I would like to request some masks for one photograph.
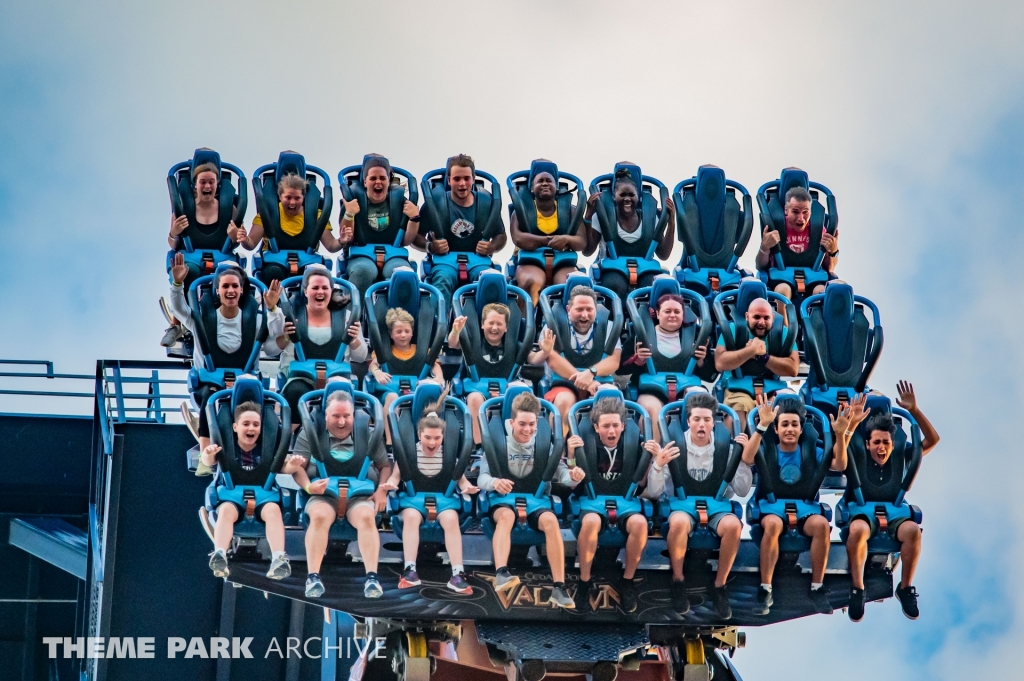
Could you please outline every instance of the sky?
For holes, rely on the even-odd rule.
[[[169,218],[165,171],[201,145],[214,148],[247,173],[292,148],[332,175],[372,150],[419,176],[462,151],[500,179],[543,155],[586,181],[627,158],[671,186],[711,162],[752,191],[790,165],[800,166],[835,192],[840,216],[840,276],[880,307],[886,344],[871,385],[892,394],[899,378],[911,379],[943,442],[926,460],[910,498],[924,509],[924,553],[918,580],[923,618],[907,622],[895,601],[868,605],[866,621],[853,626],[842,613],[748,631],[748,646],[735,660],[747,681],[796,678],[860,679],[866,670],[909,679],[1010,678],[1018,665],[1024,590],[1013,587],[1013,566],[1024,562],[1021,520],[997,481],[1021,479],[1014,423],[1024,377],[1021,318],[1013,312],[1023,286],[1012,274],[1024,244],[1019,215],[1024,173],[1024,6],[1003,2],[554,2],[427,3],[394,1],[385,3],[245,2],[108,3],[0,2],[0,288],[6,303],[0,358],[55,360],[57,371],[90,373],[99,357],[160,359],[164,323],[156,304],[168,284],[163,269]]]

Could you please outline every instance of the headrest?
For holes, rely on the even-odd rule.
[[[424,381],[417,384],[413,396],[410,413],[414,423],[418,422],[420,418],[424,415],[424,410],[426,406],[437,401],[440,397],[442,392],[442,387],[434,382]],[[441,413],[437,416],[443,416]]]
[[[514,400],[520,394],[532,391],[529,386],[523,385],[509,385],[506,389],[502,406],[502,419],[507,420],[512,418],[512,412],[511,407]]]
[[[247,401],[252,401],[262,407],[264,401],[263,388],[262,382],[258,379],[245,377],[236,380],[232,389],[231,402],[231,413],[234,414],[234,410],[241,404]]]
[[[280,153],[277,163],[275,179],[278,182],[286,175],[294,173],[304,180],[306,177],[306,165],[304,157],[302,155],[292,151],[285,151]]]
[[[364,156],[360,172],[360,184],[364,183],[369,170],[375,167],[380,167],[384,168],[390,181],[392,174],[392,168],[388,159],[380,154],[368,154]]]
[[[761,298],[767,299],[767,290],[765,284],[759,281],[747,279],[741,282],[737,290],[735,307],[736,313],[740,316],[744,316],[750,304],[754,299]]]
[[[793,187],[801,187],[805,189],[809,188],[808,174],[803,170],[796,168],[786,168],[781,171],[779,181],[778,198],[780,202],[784,202],[786,193]]]
[[[221,169],[221,159],[219,153],[211,149],[201,148],[195,150],[192,162],[192,167],[193,171],[197,167],[205,163],[211,163],[216,166],[219,174]]]
[[[532,191],[532,185],[537,174],[544,172],[548,173],[552,175],[557,186],[559,179],[558,169],[556,164],[550,161],[540,160],[534,160],[531,164],[529,174],[527,180],[527,189]]]
[[[698,169],[695,186],[695,198],[702,226],[712,230],[717,229],[724,207],[726,192],[726,177],[723,169],[710,165],[704,165]]]
[[[854,295],[852,287],[848,284],[830,283],[826,288],[822,305],[823,317],[829,322],[838,322],[847,323],[852,322],[854,311]]]
[[[508,296],[507,283],[503,274],[497,271],[489,270],[484,272],[479,276],[476,295],[476,306],[479,314],[485,305],[492,303],[500,303],[508,306]]]
[[[326,406],[329,396],[336,392],[347,392],[349,395],[354,397],[353,391],[353,387],[350,381],[344,380],[337,380],[335,381],[328,382],[323,390],[323,398],[322,405]]]
[[[410,313],[414,319],[418,317],[420,298],[419,281],[415,272],[409,269],[401,268],[394,271],[391,276],[388,288],[387,301],[388,308],[400,307]]]
[[[564,285],[563,300],[562,298],[563,305],[568,306],[571,291],[577,286],[584,286],[593,289],[594,283],[586,274],[573,274],[568,276]]]
[[[891,404],[889,398],[883,395],[873,395],[869,394],[866,399],[865,407],[868,411],[870,415],[883,414],[891,414]]]
[[[671,294],[680,295],[680,286],[675,278],[668,276],[659,276],[654,279],[650,289],[649,306],[653,308],[662,295]]]
[[[617,387],[603,387],[598,389],[593,398],[595,403],[599,400],[605,398],[613,398],[624,402],[624,398],[622,393]]]
[[[613,168],[612,179],[610,187],[612,194],[614,194],[614,187],[616,179],[619,175],[619,170],[624,170],[635,185],[639,196],[642,189],[642,173],[640,167],[634,164],[618,163]]]

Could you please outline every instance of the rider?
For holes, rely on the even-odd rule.
[[[612,355],[604,356],[604,349],[607,336],[614,328],[614,322],[609,320],[606,328],[600,329],[595,326],[598,311],[596,292],[587,286],[579,285],[572,288],[566,307],[569,324],[570,348],[558,348],[553,330],[544,325],[541,331],[538,350],[531,353],[527,359],[530,364],[545,363],[547,374],[553,385],[543,398],[558,407],[562,419],[564,432],[568,432],[568,411],[579,400],[596,394],[599,384],[595,379],[610,376],[618,369],[621,355],[621,341],[617,340]]]
[[[779,232],[766,226],[761,245],[756,257],[757,270],[766,271],[772,266],[770,252],[773,247],[780,245],[783,262],[786,266],[793,266],[793,256],[807,251],[812,241],[809,231],[812,198],[809,192],[801,187],[792,187],[786,193],[784,199],[784,211],[786,231],[786,242],[782,245]],[[820,244],[826,252],[822,263],[822,269],[832,274],[838,262],[838,229],[834,235],[830,234],[823,227]],[[780,283],[773,289],[792,301],[792,289],[787,283]],[[812,294],[823,293],[825,284],[819,284],[813,288]]]
[[[730,445],[728,432],[715,426],[715,415],[718,410],[718,402],[711,394],[695,394],[685,400],[685,410],[688,428],[685,432],[685,482],[714,492],[708,496],[716,495],[725,472],[724,468]],[[707,518],[707,527],[721,539],[717,571],[712,595],[716,610],[722,619],[729,619],[731,612],[726,583],[739,549],[742,526],[740,519],[730,512],[719,512]],[[683,566],[688,540],[699,520],[685,511],[674,511],[669,516],[669,530],[666,540],[672,574],[671,596],[673,607],[682,614],[690,609],[684,581]],[[654,455],[645,496],[653,499],[673,495],[673,479],[668,463],[682,455],[679,448],[671,442]],[[726,498],[747,496],[751,487],[755,450],[746,451],[725,494]],[[741,434],[734,440],[743,446],[748,440],[746,434]]]
[[[416,248],[437,255],[445,255],[450,252],[473,253],[488,258],[503,248],[508,240],[502,224],[500,232],[491,236],[493,227],[489,224],[475,224],[479,221],[474,190],[476,178],[475,164],[471,156],[460,154],[449,159],[447,165],[447,179],[451,189],[445,197],[448,202],[447,223],[439,226],[445,236],[441,240],[434,237],[433,216],[428,212],[422,213],[424,219],[412,244]],[[440,291],[446,300],[450,300],[458,286],[458,272],[450,266],[434,263],[429,274],[429,283]],[[474,281],[491,265],[482,265],[469,270],[469,280]],[[502,219],[497,212],[497,223]],[[484,239],[485,233],[490,238]]]
[[[893,502],[899,492],[904,470],[894,470],[893,452],[896,426],[889,414],[876,414],[867,419],[863,431],[867,435],[864,445],[869,456],[862,459],[851,452],[849,465],[857,467],[862,491],[867,501]],[[909,619],[918,619],[917,591],[911,584],[921,552],[921,528],[914,520],[901,518],[889,523],[886,529],[890,537],[901,544],[902,577],[895,593],[901,604],[903,612]],[[848,614],[852,621],[860,621],[865,613],[864,570],[867,555],[867,541],[880,530],[875,519],[857,515],[851,522],[846,544],[852,584]],[[898,393],[897,404],[911,413],[921,429],[923,438],[921,445],[922,455],[927,455],[938,443],[940,438],[934,427],[918,407],[913,387],[909,382],[900,381],[897,387]],[[899,466],[905,466],[907,461],[902,457],[898,457]]]
[[[323,438],[324,433],[309,433],[304,427],[299,433],[291,456],[287,459],[282,472],[291,474],[298,485],[310,495],[305,507],[310,523],[305,535],[307,566],[306,597],[314,598],[322,595],[325,590],[318,573],[327,548],[330,530],[338,515],[333,502],[323,496],[328,484],[328,477],[311,482],[309,476],[318,474],[315,466],[311,464],[311,437]],[[354,417],[354,404],[352,396],[344,390],[331,392],[324,407],[324,418],[331,459],[343,464],[356,456],[370,456],[373,465],[370,470],[370,479],[376,481],[388,481],[391,475],[391,464],[383,446],[372,452],[355,452],[356,436],[353,431]],[[357,531],[357,541],[366,571],[364,598],[379,598],[383,592],[376,573],[380,547],[380,538],[376,525],[376,514],[385,512],[388,489],[396,489],[392,483],[384,482],[379,484],[371,497],[349,497],[345,518]],[[326,461],[328,475],[331,461]]]
[[[245,470],[252,470],[260,465],[263,455],[260,439],[262,432],[261,406],[251,401],[244,401],[235,408],[232,428],[235,434],[235,452],[227,453],[217,444],[209,444],[201,451],[199,475],[213,468],[223,456],[233,456],[238,465]],[[283,579],[292,573],[288,557],[285,553],[285,528],[280,506],[274,502],[266,502],[255,509],[256,516],[265,525],[267,541],[272,551],[272,561],[266,577],[277,580]],[[240,509],[234,502],[226,501],[217,505],[214,538],[215,551],[210,554],[209,566],[217,578],[230,576],[226,553],[232,541],[234,526],[240,516]]]
[[[587,230],[580,228],[573,234],[555,234],[559,228],[557,199],[558,189],[555,177],[549,172],[539,172],[534,176],[530,189],[536,208],[536,225],[520,225],[517,214],[513,212],[510,222],[511,239],[516,247],[526,252],[547,248],[557,251],[583,251],[587,245]],[[541,291],[548,282],[545,270],[536,265],[518,264],[515,273],[516,285],[525,290],[536,305]],[[567,277],[576,269],[574,265],[560,267],[552,273],[552,284],[564,283]]]
[[[378,154],[369,154],[364,160],[362,172],[368,213],[360,218],[361,207],[357,196],[350,201],[342,201],[344,212],[341,223],[340,244],[344,246],[354,245],[363,246],[370,245],[369,236],[378,237],[390,245],[403,225],[391,224],[389,198],[392,181],[392,169],[388,159]],[[407,258],[392,258],[384,264],[382,272],[378,273],[377,263],[369,257],[349,257],[347,264],[347,278],[363,297],[370,285],[377,281],[389,279],[397,267],[412,267]],[[403,247],[413,243],[417,236],[420,218],[418,206],[406,199],[402,213],[408,220],[408,226],[401,243]]]
[[[445,450],[443,445],[446,423],[441,417],[448,392],[446,388],[438,400],[424,407],[423,416],[417,425],[416,460],[415,464],[422,475],[433,476],[440,474],[444,465]],[[468,581],[464,570],[461,533],[458,512],[453,509],[446,509],[437,514],[437,520],[445,533],[445,545],[453,573],[446,586],[455,593],[466,594],[472,593],[472,588]],[[405,508],[402,512],[403,527],[402,540],[405,563],[399,583],[399,590],[421,585],[416,569],[420,535],[419,530],[424,518],[416,508]],[[475,494],[480,490],[468,481],[464,474],[458,482],[459,491],[464,494]],[[397,487],[400,482],[399,469],[396,465],[390,481]]]
[[[534,469],[537,434],[537,424],[542,412],[540,402],[532,393],[524,392],[512,399],[511,417],[505,424],[507,450],[507,466],[509,474],[517,479],[528,477]],[[545,510],[529,515],[527,521],[531,528],[544,534],[546,542],[546,553],[554,584],[550,600],[559,607],[571,609],[576,605],[566,592],[564,582],[564,546],[559,522],[554,512]],[[492,542],[492,548],[496,570],[495,589],[499,592],[515,587],[520,579],[511,573],[507,566],[511,543],[511,533],[516,520],[516,511],[505,505],[491,508],[491,516],[495,526]],[[478,485],[480,490],[506,495],[513,491],[516,480],[492,477],[486,457],[482,457],[479,464]],[[564,485],[574,485],[583,479],[585,473],[579,467],[568,468],[564,461],[559,461],[554,480]]]
[[[280,231],[289,236],[297,237],[306,229],[304,212],[306,191],[306,180],[295,173],[289,173],[281,178],[278,185]],[[269,247],[265,239],[265,232],[261,215],[255,215],[248,236],[240,226],[229,232],[229,236],[248,250],[253,250],[263,241],[264,251]],[[264,263],[260,279],[269,284],[273,280],[282,280],[288,276],[288,272],[277,264]],[[341,249],[342,243],[331,234],[332,227],[328,221],[325,227],[320,242],[328,251],[334,253]]]
[[[799,371],[799,356],[795,338],[783,347],[772,347],[769,338],[776,312],[765,298],[756,298],[749,303],[745,318],[747,323],[749,339],[743,348],[730,351],[726,349],[724,336],[719,336],[715,353],[715,367],[721,373],[738,369],[742,375],[776,380],[781,376],[797,376]],[[754,396],[738,390],[725,389],[724,404],[735,410],[742,423],[746,424],[746,415],[755,407]]]
[[[849,403],[839,405],[837,417],[829,415],[835,439],[832,451],[827,453],[820,448],[815,448],[816,461],[807,461],[803,453],[801,438],[806,413],[802,402],[796,397],[776,397],[769,400],[762,395],[757,396],[758,425],[745,445],[743,456],[745,461],[752,461],[762,444],[762,436],[773,424],[778,439],[776,464],[768,463],[770,470],[759,472],[769,479],[788,485],[797,484],[808,474],[807,470],[814,467],[828,456],[831,470],[840,472],[846,469],[848,444],[855,429],[869,414],[865,409],[865,396],[861,393]],[[831,524],[823,514],[815,513],[798,521],[798,531],[811,539],[810,557],[811,563],[811,596],[821,612],[831,612],[827,590],[824,586],[824,577],[830,546]],[[757,593],[757,614],[767,614],[772,603],[772,580],[779,553],[779,538],[784,529],[784,520],[776,514],[764,514],[760,520],[763,536],[760,545],[760,564],[761,584]]]
[[[482,308],[480,316],[481,322],[481,342],[479,353],[482,361],[494,363],[501,362],[505,346],[505,337],[510,317],[510,310],[508,306],[500,303],[489,303]],[[487,397],[478,391],[466,393],[465,399],[473,418],[473,442],[479,444],[481,440],[479,417],[479,409]],[[460,334],[467,320],[466,316],[459,316],[454,319],[447,341],[449,349],[460,349]]]

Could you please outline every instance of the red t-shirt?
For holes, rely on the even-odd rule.
[[[786,245],[789,250],[794,253],[802,253],[808,248],[810,241],[809,229],[805,229],[801,231],[796,231],[787,227]],[[825,227],[821,233],[826,233]]]

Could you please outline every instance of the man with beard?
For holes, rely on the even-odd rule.
[[[778,380],[780,376],[796,376],[799,371],[799,356],[794,338],[791,342],[774,344],[769,341],[769,333],[772,328],[775,312],[767,299],[757,298],[750,302],[745,317],[750,338],[744,347],[731,351],[727,350],[723,336],[719,336],[715,356],[715,368],[722,373],[738,370],[742,376],[760,378],[767,380]],[[754,396],[740,391],[726,389],[724,404],[735,410],[742,423],[746,424],[747,413],[755,408]]]
[[[571,290],[566,308],[569,328],[560,330],[562,337],[566,339],[568,347],[558,347],[554,331],[545,325],[540,334],[539,349],[528,356],[529,364],[545,363],[546,373],[553,387],[543,397],[558,408],[562,418],[563,432],[568,433],[568,411],[577,401],[594,395],[602,382],[609,383],[611,375],[619,368],[621,352],[621,342],[617,341],[613,353],[605,356],[604,349],[608,334],[613,332],[614,323],[610,318],[603,329],[594,323],[598,317],[597,295],[594,290],[581,284]]]

